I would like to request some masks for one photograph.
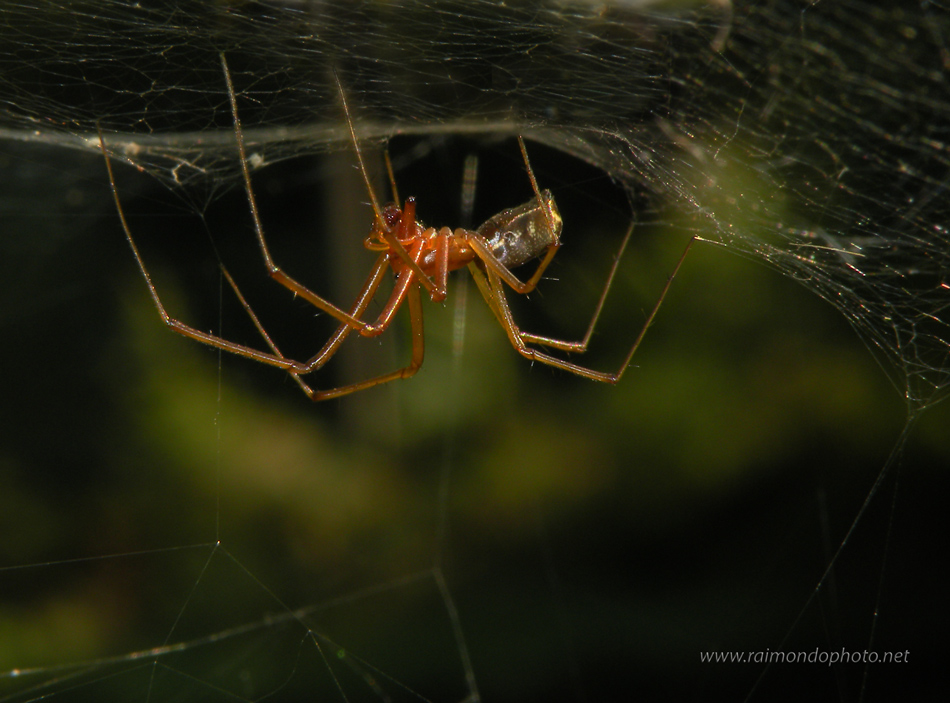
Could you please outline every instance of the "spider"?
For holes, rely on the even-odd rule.
[[[161,301],[125,217],[102,132],[99,138],[120,223],[162,322],[178,334],[219,349],[286,370],[312,401],[327,400],[414,375],[424,362],[422,287],[434,303],[446,300],[448,273],[467,266],[488,306],[518,353],[529,359],[597,381],[615,384],[621,378],[659,309],[692,243],[691,239],[617,372],[601,372],[560,358],[528,345],[535,345],[571,353],[585,353],[634,226],[632,222],[623,239],[583,338],[573,342],[523,331],[515,322],[507,300],[505,286],[522,295],[534,290],[560,246],[562,220],[550,190],[540,190],[521,135],[517,140],[534,195],[529,201],[494,215],[475,230],[427,227],[416,219],[416,199],[410,196],[400,205],[391,164],[386,160],[395,203],[380,207],[367,173],[342,84],[336,77],[349,132],[374,213],[374,222],[363,246],[379,254],[353,306],[345,311],[295,280],[274,262],[266,241],[251,180],[235,89],[224,53],[220,58],[227,88],[244,184],[258,246],[270,278],[341,323],[323,347],[306,362],[284,357],[222,263],[221,271],[270,351],[266,352],[197,329],[170,316]],[[386,331],[404,302],[408,304],[411,332],[411,359],[405,367],[361,381],[325,390],[315,390],[302,377],[325,366],[353,331],[364,337],[375,337]],[[394,276],[393,290],[375,322],[362,320],[388,269]],[[523,283],[511,270],[539,258],[533,274]]]

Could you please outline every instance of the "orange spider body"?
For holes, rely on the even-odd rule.
[[[453,232],[449,227],[435,228],[426,226],[415,218],[416,203],[414,197],[408,197],[403,208],[391,203],[382,209],[382,216],[387,230],[377,221],[364,243],[365,247],[372,251],[389,251],[389,263],[397,279],[410,272],[415,273],[399,253],[385,238],[384,231],[391,233],[424,273],[438,284],[429,294],[433,302],[442,302],[445,298],[445,277],[447,273],[464,267],[476,258],[475,251],[468,244],[468,236],[474,233],[459,228]]]
[[[547,252],[553,253],[560,245],[561,219],[550,191],[544,191],[540,197],[497,214],[476,230],[427,227],[416,219],[416,202],[414,197],[408,197],[402,209],[392,203],[382,208],[364,245],[370,251],[385,252],[385,261],[393,271],[396,281],[390,298],[375,324],[367,324],[358,331],[364,337],[375,337],[384,331],[413,286],[428,283],[432,302],[443,302],[446,298],[448,273],[472,264],[501,271],[510,276],[509,268],[518,266]]]

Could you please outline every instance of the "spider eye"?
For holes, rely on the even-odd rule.
[[[382,215],[384,221],[387,228],[390,229],[394,228],[400,221],[402,215],[402,211],[396,204],[390,204],[383,208]]]

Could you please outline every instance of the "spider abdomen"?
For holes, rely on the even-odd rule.
[[[510,269],[521,265],[541,255],[552,245],[557,245],[562,228],[562,220],[550,191],[546,190],[541,193],[542,204],[535,197],[519,206],[507,209],[493,216],[478,228],[477,234],[484,238],[489,248],[501,264]]]

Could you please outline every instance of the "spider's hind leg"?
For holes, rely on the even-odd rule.
[[[633,357],[643,340],[665,299],[674,279],[696,240],[695,235],[688,242],[666,282],[657,300],[618,370],[612,373],[600,371],[559,358],[528,346],[530,342],[570,351],[575,343],[522,332],[515,321],[508,303],[501,280],[492,268],[471,264],[470,269],[482,295],[506,333],[513,347],[524,357],[592,380],[614,384],[618,382],[630,364]],[[577,351],[586,351],[587,341],[600,313],[608,285],[603,293],[585,339],[581,343],[584,347]],[[615,261],[613,272],[617,265]]]

